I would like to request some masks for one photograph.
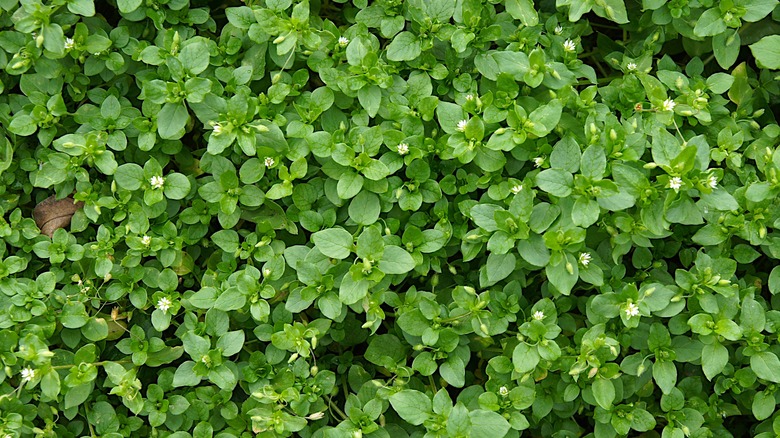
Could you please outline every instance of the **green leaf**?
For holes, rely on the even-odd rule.
[[[26,114],[18,114],[12,118],[10,123],[8,126],[8,130],[13,133],[19,135],[24,136],[28,136],[34,134],[38,127],[34,119],[30,116]]]
[[[143,1],[144,0],[117,0],[117,5],[121,13],[130,13],[134,11],[140,7]]]
[[[189,120],[189,114],[186,107],[183,103],[165,103],[157,116],[158,132],[161,138],[168,140],[176,140],[180,138],[184,135],[186,126]]]
[[[118,167],[114,175],[114,179],[119,186],[120,187],[131,191],[138,190],[145,181],[143,169],[138,164],[132,163],[125,163]]]
[[[483,284],[481,279],[479,284],[483,287],[491,286],[506,278],[515,270],[516,264],[516,259],[514,255],[510,253],[506,254],[489,254],[485,268],[487,282]]]
[[[593,180],[599,180],[603,178],[606,171],[607,161],[605,152],[603,147],[599,145],[591,145],[583,152],[580,167],[582,175]]]
[[[534,3],[530,0],[507,0],[505,7],[507,11],[512,17],[521,21],[524,26],[536,26],[539,22],[538,14],[534,6]]]
[[[354,280],[350,274],[346,274],[342,279],[339,289],[339,300],[343,303],[349,305],[355,304],[367,296],[369,287],[369,281],[362,279]]]
[[[349,256],[353,247],[353,236],[345,230],[340,228],[330,228],[325,230],[319,231],[312,235],[312,240],[316,248],[325,256],[337,259],[343,259]]]
[[[414,269],[415,265],[414,260],[410,254],[398,246],[390,245],[385,247],[383,255],[378,267],[384,274],[404,274]]]
[[[184,44],[179,53],[178,57],[184,68],[194,75],[196,75],[204,71],[209,66],[209,49],[204,38],[196,37],[195,39]]]
[[[379,197],[373,193],[363,191],[354,197],[350,203],[348,210],[350,218],[357,224],[367,226],[375,223],[378,219],[381,211],[381,207]]]
[[[728,31],[715,35],[712,40],[713,52],[718,63],[722,68],[727,69],[731,67],[735,63],[740,52],[741,44],[741,37],[737,30],[732,31],[734,32]],[[725,92],[728,88],[725,90],[718,92],[718,94]],[[725,73],[716,73],[721,75]],[[708,86],[709,84],[709,77],[708,79]]]
[[[720,343],[715,342],[715,343],[704,345],[702,352],[702,369],[708,380],[712,380],[716,376],[722,372],[728,362],[728,349]]]
[[[391,61],[410,61],[415,59],[421,55],[421,43],[417,36],[410,32],[405,31],[400,33],[399,33],[387,47],[387,58]]]
[[[245,338],[245,333],[241,330],[237,330],[228,332],[220,336],[216,344],[217,348],[222,350],[222,355],[226,357],[232,356],[240,352],[244,344]]]
[[[177,200],[182,199],[189,194],[191,187],[189,179],[181,173],[173,173],[165,176],[164,193],[167,198]]]
[[[79,15],[86,17],[90,17],[94,16],[95,12],[95,8],[93,0],[68,0],[68,10],[73,13]]]
[[[615,398],[615,389],[611,380],[599,377],[594,380],[592,387],[594,398],[600,407],[607,410],[610,409]]]
[[[202,379],[194,372],[195,361],[186,361],[177,368],[174,374],[172,383],[173,387],[192,386],[198,385]]]
[[[381,105],[382,95],[380,87],[376,85],[372,85],[361,88],[358,92],[358,97],[359,101],[370,117],[375,117]]]
[[[555,169],[546,169],[538,174],[536,177],[536,183],[540,189],[555,196],[562,197],[567,197],[572,193],[573,181],[573,175],[563,170]]]
[[[750,364],[751,368],[758,378],[775,383],[780,383],[780,360],[774,353],[767,351],[754,354],[750,359]]]
[[[707,10],[696,20],[696,24],[694,28],[694,34],[701,37],[712,36],[717,35],[727,30],[726,24],[722,18],[720,9],[716,7]]]
[[[752,412],[756,419],[760,421],[767,419],[775,412],[776,402],[775,394],[772,392],[760,391],[755,394],[752,403]]]
[[[677,370],[675,364],[669,361],[656,360],[653,366],[653,377],[657,384],[664,394],[669,394],[675,386],[677,382]]]
[[[780,35],[767,35],[757,42],[749,46],[754,57],[759,65],[765,68],[780,70]]]
[[[770,273],[768,280],[768,287],[771,293],[774,295],[780,292],[780,266],[775,266]]]
[[[469,436],[472,438],[491,438],[504,437],[509,432],[510,426],[509,422],[499,413],[482,409],[478,409],[469,412],[469,417],[471,424],[471,431]]]
[[[215,302],[214,307],[216,309],[226,311],[237,310],[243,308],[246,302],[246,296],[236,287],[231,287],[220,294]]]
[[[512,360],[515,371],[524,374],[533,371],[540,361],[540,357],[536,348],[525,343],[523,342],[517,345],[513,351]]]
[[[337,185],[337,193],[340,199],[350,199],[357,195],[363,187],[363,177],[360,175],[352,171],[345,171],[339,179]]]
[[[407,389],[396,393],[390,396],[389,400],[393,408],[402,419],[413,425],[420,425],[428,418],[431,413],[432,408],[430,398],[425,394],[415,390]]]

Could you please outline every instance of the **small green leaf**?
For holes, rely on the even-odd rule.
[[[342,259],[348,257],[352,250],[354,241],[352,234],[341,228],[331,228],[326,230],[318,231],[312,235],[312,240],[316,248],[323,254],[331,258]]]
[[[410,61],[416,59],[421,53],[421,42],[413,33],[405,31],[398,34],[393,40],[387,48],[387,58],[391,61]]]
[[[423,393],[415,390],[407,389],[391,395],[389,399],[392,406],[399,416],[412,425],[421,425],[429,416],[431,412],[431,401],[429,397]]]
[[[753,55],[760,66],[771,69],[780,70],[780,35],[767,35],[757,42],[749,46]]]

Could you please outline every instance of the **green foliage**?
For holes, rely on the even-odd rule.
[[[780,345],[780,125],[780,8],[777,0],[503,0],[108,0],[0,0],[0,437],[276,437],[345,438],[577,436],[772,437],[779,435]],[[81,202],[75,215],[54,212],[56,231],[45,233],[35,206],[52,195]]]

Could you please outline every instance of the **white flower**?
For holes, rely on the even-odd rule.
[[[630,317],[638,316],[639,314],[639,308],[635,303],[631,302],[627,303],[624,310],[627,316]]]
[[[569,52],[575,52],[576,50],[576,44],[573,40],[568,39],[564,41],[563,45],[564,51]]]
[[[713,189],[715,189],[717,186],[718,180],[717,182],[717,177],[713,175],[712,175],[708,177],[707,182],[708,186]]]
[[[21,369],[21,376],[23,380],[23,381],[28,382],[32,381],[35,377],[37,371],[29,367],[28,367]]]
[[[265,166],[269,168],[275,165],[275,160],[271,157],[265,157],[264,162]]]
[[[540,167],[544,164],[545,160],[543,157],[537,157],[533,159],[535,167],[539,168]]]
[[[401,143],[397,145],[396,150],[399,155],[404,155],[408,153],[409,151],[409,147],[407,143]]]
[[[626,67],[628,71],[633,71],[637,69],[637,64],[633,62],[629,62]]]
[[[668,111],[673,111],[676,105],[676,103],[671,99],[667,99],[662,103],[663,110]]]
[[[153,189],[161,189],[164,187],[165,179],[161,176],[159,176],[155,175],[150,178],[150,183]]]
[[[220,135],[223,131],[223,126],[219,123],[215,123],[213,126],[213,134],[216,135]]]
[[[544,319],[545,317],[545,315],[543,311],[535,311],[532,317],[533,317],[534,320],[540,321]]]
[[[579,263],[583,265],[584,266],[588,266],[591,261],[592,257],[591,257],[590,253],[584,252],[579,255]]]
[[[315,421],[323,418],[325,414],[323,413],[325,412],[317,412],[315,413],[310,415],[306,417],[309,420]]]
[[[474,98],[473,94],[467,94],[465,97],[466,101],[473,101],[474,99]]]
[[[468,120],[462,120],[457,123],[457,130],[461,132],[464,132],[468,123]]]
[[[501,386],[499,389],[499,393],[501,396],[505,396],[508,395],[509,391],[507,387],[505,386]]]
[[[679,191],[679,190],[682,186],[683,180],[679,177],[674,177],[669,180],[668,187],[674,189],[675,191]]]
[[[270,276],[272,273],[271,269],[269,268],[264,268],[262,271],[263,276],[266,277]]]
[[[347,38],[343,36],[341,37],[339,37],[338,42],[339,46],[344,47],[345,47],[349,44],[350,40]]]
[[[69,37],[65,39],[64,48],[66,50],[70,50],[74,48],[75,44],[74,39]]]
[[[146,235],[144,235],[141,239],[141,243],[146,246],[148,246],[150,245],[152,240],[150,236]]]
[[[163,297],[158,300],[156,307],[164,313],[165,313],[171,308],[172,304],[171,300],[167,297]]]
[[[515,185],[510,189],[512,193],[517,194],[521,192],[523,188],[523,186],[521,185]]]
[[[554,29],[554,34],[559,35],[562,33],[563,29],[564,28],[560,25],[557,25]]]

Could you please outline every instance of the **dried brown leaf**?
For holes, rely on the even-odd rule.
[[[77,202],[71,197],[59,200],[53,195],[41,202],[36,206],[33,212],[34,219],[43,234],[51,237],[56,229],[68,227],[72,217],[77,211],[83,207],[83,202]]]

